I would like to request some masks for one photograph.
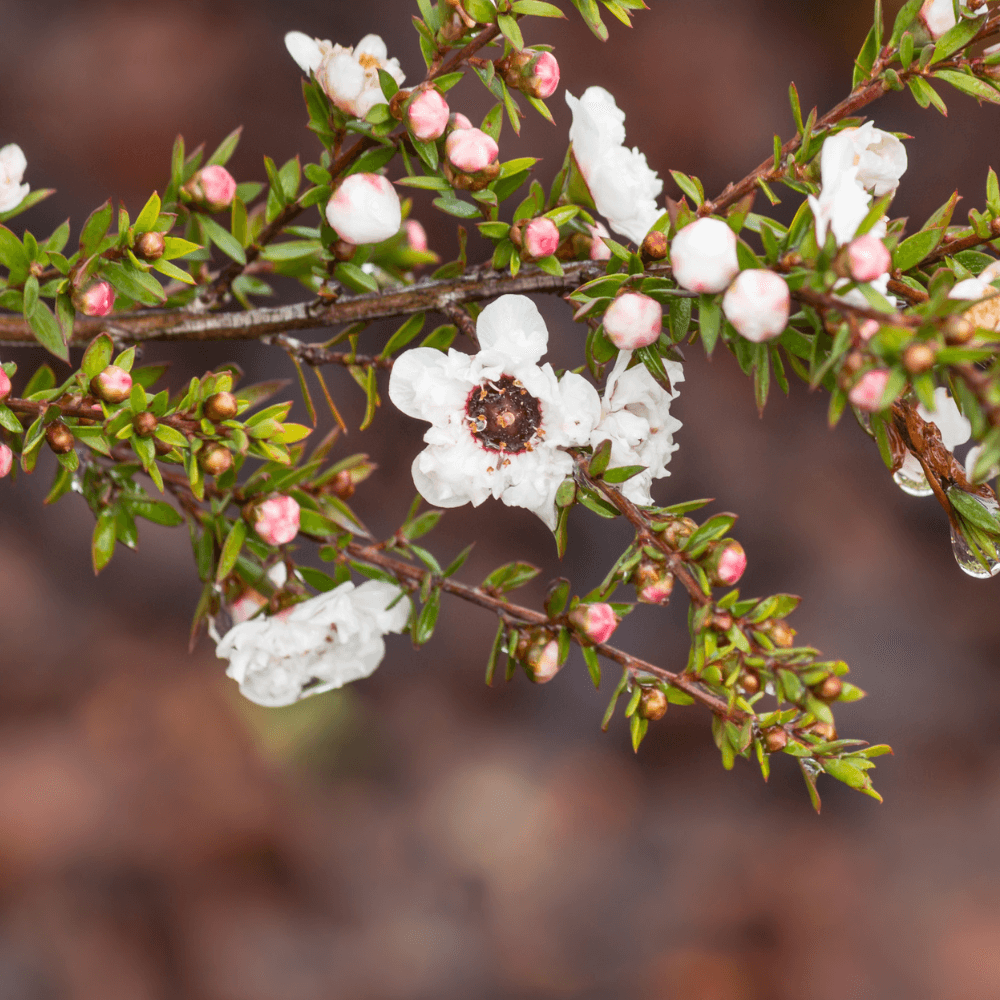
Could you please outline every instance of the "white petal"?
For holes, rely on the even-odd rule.
[[[971,436],[971,424],[961,413],[956,403],[946,388],[938,387],[934,392],[935,407],[933,411],[927,410],[922,404],[918,405],[918,412],[923,419],[934,423],[941,432],[942,441],[949,450],[953,451],[955,447],[968,441]]]
[[[596,389],[583,376],[568,371],[559,382],[559,399],[558,412],[554,415],[558,428],[559,441],[553,441],[552,434],[553,414],[547,412],[545,425],[551,443],[576,446],[588,443],[593,429],[600,419],[601,411],[600,399]]]
[[[305,74],[317,71],[323,59],[323,53],[318,40],[298,31],[291,31],[286,34],[284,39],[287,50]]]
[[[27,160],[20,146],[16,144],[8,144],[0,149],[0,183],[5,179],[11,183],[20,184],[27,166]]]
[[[368,34],[362,38],[360,42],[354,47],[354,56],[369,55],[382,62],[387,59],[387,48],[385,43],[379,35],[375,34]]]
[[[477,324],[477,336],[483,350],[500,352],[515,362],[537,362],[547,349],[548,339],[547,327],[534,302],[526,296],[509,294],[502,296],[487,306],[479,316]]]
[[[390,377],[388,392],[390,399],[396,407],[409,416],[434,423],[447,422],[449,414],[465,410],[465,403],[473,383],[468,377],[470,358],[452,349],[447,355],[434,348],[416,348],[405,352],[396,359]]]

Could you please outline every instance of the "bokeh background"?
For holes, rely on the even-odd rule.
[[[958,1000],[1000,997],[998,583],[968,580],[952,562],[945,519],[933,500],[904,497],[853,420],[828,431],[825,399],[796,385],[757,419],[750,386],[722,350],[710,362],[692,346],[678,411],[685,423],[662,501],[708,496],[742,516],[735,532],[750,553],[744,593],[797,592],[806,599],[792,620],[804,639],[849,662],[869,699],[840,710],[841,733],[895,746],[875,775],[884,806],[825,780],[823,816],[813,815],[793,761],[777,759],[769,787],[748,763],[723,772],[701,709],[673,709],[634,756],[620,717],[606,736],[598,728],[608,689],[595,694],[578,658],[549,686],[483,686],[482,670],[495,623],[485,612],[446,604],[437,636],[419,655],[398,637],[372,679],[292,708],[268,713],[240,700],[206,640],[189,656],[186,632],[198,591],[184,534],[144,525],[138,554],[120,552],[97,581],[89,567],[90,514],[76,497],[43,507],[52,465],[0,487],[0,994],[13,1000],[393,1000],[643,996],[656,1000],[842,1000],[857,997]],[[134,212],[165,179],[174,134],[213,146],[237,123],[247,127],[232,166],[239,179],[264,179],[262,155],[317,157],[282,34],[293,28],[348,44],[379,30],[414,81],[422,70],[405,0],[245,0],[130,2],[123,0],[0,0],[0,143],[19,142],[29,158],[28,181],[59,193],[16,223],[43,235],[114,195]],[[766,157],[774,131],[791,134],[786,85],[794,78],[806,107],[828,108],[843,95],[871,14],[869,0],[654,0],[631,32],[609,18],[613,43],[601,46],[578,21],[532,23],[531,38],[556,43],[566,87],[608,86],[628,113],[628,134],[664,177],[670,167],[699,175],[713,192]],[[907,94],[892,94],[872,110],[878,126],[910,133],[910,167],[893,210],[921,221],[957,187],[967,207],[980,204],[1000,112],[949,92],[950,118],[918,110]],[[429,544],[447,558],[476,538],[465,578],[474,581],[508,558],[527,557],[589,590],[627,541],[624,529],[575,512],[572,554],[559,570],[549,535],[530,513],[489,504],[449,513]],[[394,528],[413,495],[407,470],[423,430],[384,406],[372,434],[349,436],[341,453],[367,450],[382,468],[357,495],[358,509],[376,532]],[[173,385],[233,357],[255,378],[289,373],[283,356],[265,347],[196,345],[180,351],[150,345],[145,360],[171,359]],[[683,607],[639,610],[618,634],[625,647],[675,668],[686,653]],[[545,154],[538,173],[548,183],[564,152],[569,110],[553,99],[557,128],[532,117],[519,141],[505,128],[502,155]],[[576,364],[582,338],[562,303],[544,300],[556,363]],[[454,255],[455,225],[416,205],[444,259]],[[357,427],[363,400],[348,376],[331,373],[339,402]],[[475,80],[448,95],[474,119],[490,106]],[[26,369],[39,355],[7,350]]]

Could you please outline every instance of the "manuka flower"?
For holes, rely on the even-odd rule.
[[[550,364],[537,365],[547,348],[548,330],[535,304],[525,296],[506,294],[487,306],[478,318],[477,331],[481,352],[471,356],[452,349],[447,355],[433,348],[417,348],[403,353],[394,364],[389,385],[389,398],[405,414],[432,423],[424,437],[427,447],[413,460],[412,473],[417,490],[431,503],[441,507],[457,507],[469,502],[477,506],[490,496],[534,511],[551,529],[557,525],[555,494],[563,480],[573,472],[573,459],[562,448],[587,444],[601,411],[597,391],[579,375],[568,373],[558,380]]]
[[[27,167],[27,160],[21,148],[15,144],[8,144],[0,149],[0,212],[10,211],[18,206],[30,192],[30,185],[21,183]]]
[[[610,465],[614,467],[641,465],[646,469],[617,487],[626,498],[639,505],[652,505],[650,490],[653,480],[669,475],[666,466],[677,447],[672,436],[683,425],[669,413],[671,401],[680,395],[675,385],[684,379],[683,366],[677,362],[664,360],[663,364],[674,388],[670,393],[657,383],[642,363],[628,369],[632,351],[621,351],[609,376],[602,403],[600,420],[590,436],[590,442],[595,448],[609,438],[612,443]]]
[[[617,107],[614,97],[605,89],[592,85],[579,99],[566,92],[566,100],[573,114],[570,136],[574,157],[593,198],[597,209],[608,221],[613,231],[628,238],[638,245],[662,213],[655,201],[662,191],[662,179],[648,166],[645,155],[636,148],[630,150],[625,145],[624,112]]]
[[[311,38],[302,32],[294,31],[285,35],[286,47],[304,73],[313,72],[318,82],[332,102],[346,114],[364,118],[374,105],[387,103],[379,81],[378,69],[386,71],[401,86],[406,76],[401,70],[397,59],[388,59],[386,46],[380,35],[368,34],[354,48],[331,44],[328,40]]]
[[[241,693],[255,703],[269,707],[288,705],[308,696],[328,691],[372,674],[385,655],[384,633],[403,631],[410,613],[410,602],[395,585],[381,581],[369,581],[358,587],[349,582],[296,605],[279,617],[257,618],[233,626],[217,644],[216,656],[230,660],[227,675],[239,683]]]

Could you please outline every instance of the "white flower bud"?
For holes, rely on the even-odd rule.
[[[675,280],[685,289],[701,293],[714,293],[724,291],[739,271],[736,235],[726,223],[713,218],[701,218],[684,227],[673,240],[670,257]]]
[[[0,148],[0,212],[7,212],[17,207],[24,199],[30,191],[30,185],[21,183],[27,167],[27,160],[21,148],[15,144],[9,144]]]
[[[379,174],[360,173],[347,177],[327,204],[326,216],[329,223],[343,239],[355,244],[369,244],[382,242],[398,232],[402,223],[401,205],[397,194],[391,183]]]
[[[865,412],[875,412],[880,409],[881,403],[890,375],[889,371],[884,369],[874,369],[864,374],[848,393],[848,398],[852,405]]]
[[[620,350],[632,350],[650,345],[658,339],[662,326],[662,308],[658,302],[645,295],[630,292],[623,294],[614,300],[604,316],[604,329],[609,340]]]
[[[925,0],[920,9],[919,18],[929,33],[932,39],[938,38],[957,24],[952,0]]]
[[[437,140],[443,135],[449,123],[450,111],[448,103],[438,90],[432,88],[416,91],[407,103],[405,112],[407,125],[415,139],[422,142]]]
[[[786,327],[790,311],[790,298],[788,286],[783,278],[767,269],[749,269],[740,273],[726,292],[722,304],[724,313],[737,332],[754,343],[760,343],[780,336]]]

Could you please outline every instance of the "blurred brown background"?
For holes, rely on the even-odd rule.
[[[686,425],[661,500],[711,496],[743,516],[736,531],[751,556],[744,592],[787,590],[806,596],[792,622],[805,640],[849,661],[870,699],[839,711],[842,732],[894,745],[875,775],[885,806],[824,780],[824,816],[813,815],[793,761],[777,759],[769,788],[749,764],[723,772],[701,709],[674,709],[633,756],[620,718],[607,736],[598,731],[607,692],[594,693],[577,658],[549,687],[483,687],[482,670],[495,623],[485,613],[447,604],[437,636],[419,656],[400,638],[373,679],[284,711],[266,712],[240,701],[206,641],[189,657],[185,637],[197,591],[184,534],[144,525],[138,554],[120,552],[98,581],[90,573],[87,538],[93,519],[76,496],[43,508],[51,469],[0,484],[0,996],[6,1000],[395,1000],[642,996],[658,1000],[840,1000],[863,997],[951,1000],[1000,997],[997,583],[970,581],[953,564],[944,517],[933,501],[904,497],[853,420],[827,430],[824,399],[797,386],[757,419],[749,385],[722,351],[710,363],[693,347],[678,410]],[[115,194],[134,212],[164,179],[174,134],[213,146],[237,123],[247,128],[232,167],[239,179],[264,179],[262,155],[317,157],[282,34],[294,28],[348,44],[379,30],[414,81],[422,67],[404,0],[165,1],[1,0],[0,143],[18,141],[29,159],[28,181],[59,193],[16,224],[43,235]],[[614,44],[601,47],[578,22],[533,22],[530,38],[557,42],[565,86],[577,94],[594,82],[611,87],[628,113],[628,135],[664,176],[671,167],[700,175],[713,192],[767,156],[773,132],[791,133],[785,86],[794,78],[805,106],[829,107],[843,95],[871,14],[868,0],[655,0],[632,33],[609,18]],[[893,94],[872,112],[878,125],[911,133],[910,162],[894,211],[923,219],[957,187],[977,206],[994,153],[998,111],[948,92],[948,121]],[[479,546],[464,575],[474,581],[506,558],[528,557],[559,573],[548,533],[531,514],[494,504],[449,513],[430,546],[448,558],[474,536]],[[342,453],[365,448],[383,467],[358,496],[358,510],[378,532],[393,529],[413,494],[407,470],[423,429],[384,406],[376,434],[349,437]],[[628,536],[578,510],[565,571],[582,592],[595,584]],[[626,647],[677,668],[685,653],[683,608],[639,610],[618,635]],[[172,357],[174,384],[234,356],[253,378],[287,372],[283,357],[264,348],[206,345],[175,352],[150,346],[145,359]],[[540,175],[547,184],[564,151],[569,111],[555,99],[556,129],[532,117],[520,141],[504,129],[503,157],[544,152]],[[578,363],[580,336],[560,302],[544,301],[557,363]],[[454,255],[454,224],[417,206],[438,251]],[[448,97],[474,118],[488,110],[483,89],[470,80]],[[357,426],[361,395],[347,376],[332,373],[339,398]],[[26,369],[38,355],[8,351]]]

